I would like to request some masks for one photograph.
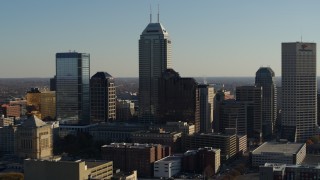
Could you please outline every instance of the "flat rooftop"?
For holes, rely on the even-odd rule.
[[[159,161],[166,162],[170,162],[178,160],[181,160],[182,158],[182,156],[178,156],[180,155],[176,156],[168,156],[164,158],[157,161],[158,163]]]
[[[109,163],[111,161],[85,161],[85,165],[86,164],[88,168],[92,168],[102,165],[106,163]]]
[[[256,154],[271,153],[277,153],[286,155],[290,155],[295,154],[301,149],[304,144],[305,143],[286,143],[270,142],[266,142],[264,143],[253,151],[252,154]]]
[[[101,147],[106,147],[121,148],[148,148],[155,147],[161,144],[152,144],[144,143],[146,144],[132,143],[112,143],[108,145],[104,145]]]

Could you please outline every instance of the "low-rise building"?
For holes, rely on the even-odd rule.
[[[89,129],[89,134],[93,136],[93,140],[97,141],[114,142],[126,142],[131,141],[132,137],[134,133],[140,131],[146,127],[137,124],[117,123],[102,123]]]
[[[138,180],[137,171],[135,170],[130,172],[126,172],[120,171],[118,168],[115,172],[114,170],[113,178],[112,176],[111,180]]]
[[[166,178],[170,178],[175,175],[181,172],[181,166],[182,156],[177,156],[177,155],[175,156],[168,156],[155,162],[154,163],[154,177],[159,178],[163,177]]]
[[[14,118],[5,118],[3,114],[2,117],[0,119],[0,127],[9,126],[10,125],[14,125]]]
[[[23,158],[27,158],[40,159],[49,157],[53,155],[53,137],[51,125],[44,122],[38,118],[34,115],[32,115],[19,126],[17,127],[15,139],[16,149],[15,147],[16,152],[15,153],[18,157]]]
[[[149,144],[127,143],[113,143],[109,145],[102,145],[101,150],[102,159],[110,161],[113,161],[114,167],[118,169],[118,168],[122,171],[129,172],[134,170],[138,170],[137,171],[139,177],[153,177],[153,163],[158,160],[162,158],[171,154],[170,149],[159,144]]]
[[[195,134],[191,136],[187,136],[183,137],[182,146],[184,150],[185,151],[192,150],[196,150],[199,148],[210,147],[214,148],[222,150],[221,151],[221,160],[227,160],[235,156],[237,152],[237,145],[236,134],[231,135],[227,134],[211,133],[206,133],[208,134],[201,133],[203,134]]]
[[[153,130],[147,131],[141,131],[133,133],[132,140],[135,143],[153,143],[165,145],[170,146],[172,150],[172,152],[180,152],[181,150],[181,141],[182,133],[180,132],[167,132],[160,128],[160,129]]]
[[[9,117],[20,118],[21,114],[21,107],[19,105],[15,105],[5,104],[1,106],[4,117]]]
[[[210,147],[206,147],[204,148],[200,148],[197,150],[190,150],[184,153],[182,161],[182,166],[183,172],[194,173],[198,173],[200,174],[207,173],[205,174],[211,176],[215,174],[219,171],[221,163],[220,156],[221,150],[219,149],[215,149]]]
[[[183,122],[180,121],[176,122],[167,122],[166,125],[162,126],[162,127],[165,131],[172,132],[182,132],[183,135],[191,135],[195,133],[195,125],[193,124],[188,124],[187,122]]]
[[[245,153],[247,150],[247,135],[237,135],[237,152],[241,154]]]
[[[59,124],[59,136],[62,138],[68,135],[77,135],[77,133],[89,133],[89,130],[94,127],[98,125],[98,124],[81,125],[71,125]]]
[[[14,154],[15,150],[15,135],[17,128],[16,126],[6,126],[4,127],[0,127],[0,153],[5,154]]]
[[[304,143],[289,143],[269,142],[265,142],[251,153],[252,159],[252,166],[260,166],[265,164],[266,163],[274,163],[293,164],[299,164],[303,161],[306,156],[306,144]]]
[[[80,160],[74,161],[47,160],[26,159],[24,162],[24,176],[25,180],[61,180],[65,179],[72,180],[100,179],[110,179],[113,175],[113,165],[111,161],[84,161]]]
[[[9,105],[12,106],[19,106],[20,108],[20,115],[23,116],[25,115],[27,111],[26,108],[27,104],[27,100],[26,100],[22,98],[13,98],[13,99],[9,101]]]
[[[135,104],[132,101],[128,100],[122,100],[118,99],[116,102],[116,113],[117,121],[120,121],[125,122],[131,119],[133,116],[135,112],[134,108]]]
[[[260,176],[260,180],[281,179],[279,180],[286,179],[299,180],[320,179],[320,165],[311,166],[299,165],[277,164],[279,163],[267,163],[264,165],[259,167]]]

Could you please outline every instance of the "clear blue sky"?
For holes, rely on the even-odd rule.
[[[173,68],[183,76],[254,76],[259,66],[270,66],[275,72],[277,77],[281,75],[281,42],[290,42],[299,41],[302,33],[303,40],[318,43],[320,39],[320,0],[270,0],[266,1],[244,0],[203,0],[199,1],[193,0],[164,0],[160,1],[152,0],[89,0],[29,0],[25,1],[17,0],[1,1],[0,10],[0,78],[15,77],[52,77],[55,73],[55,52],[73,51],[91,53],[91,75],[98,71],[106,71],[116,77],[138,77],[138,40],[141,33],[149,21],[149,4],[153,6],[153,19],[156,20],[157,4],[160,4],[160,21],[168,31],[171,37],[173,45],[172,53]]]

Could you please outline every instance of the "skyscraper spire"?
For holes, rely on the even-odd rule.
[[[159,5],[158,3],[158,8],[157,21],[159,24]]]
[[[150,23],[152,23],[152,12],[151,3],[150,6]]]

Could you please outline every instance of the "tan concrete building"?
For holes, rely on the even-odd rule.
[[[113,175],[113,165],[112,161],[83,161],[79,160],[75,161],[43,160],[27,159],[24,162],[24,176],[25,180],[87,180],[91,179],[91,180],[95,179],[104,180],[111,179]]]
[[[135,170],[131,172],[122,172],[119,170],[120,171],[115,173],[117,174],[113,174],[112,180],[138,180],[137,173],[137,171]]]
[[[243,154],[247,151],[248,147],[247,149],[247,135],[238,135],[236,136],[237,142],[237,152]]]
[[[31,88],[31,90],[27,92],[26,98],[27,102],[27,108],[28,114],[32,114],[38,116],[36,117],[41,118],[40,107],[40,103],[41,93],[38,88]]]
[[[53,144],[53,137],[52,132],[51,125],[47,124],[38,118],[34,115],[30,117],[21,125],[17,127],[15,142],[16,144],[16,151],[15,153],[18,157],[23,158],[28,158],[39,159],[46,158],[52,156]]]
[[[53,119],[55,119],[56,113],[56,98],[55,91],[45,91],[47,92],[42,92],[40,96],[40,110],[42,119],[48,118],[49,117]]]
[[[0,118],[0,127],[2,127],[12,125],[14,124],[14,118],[5,118],[3,114],[3,117]]]

